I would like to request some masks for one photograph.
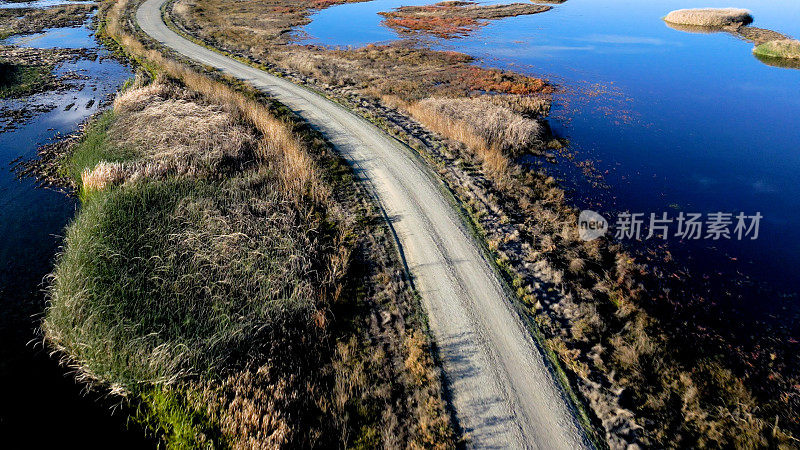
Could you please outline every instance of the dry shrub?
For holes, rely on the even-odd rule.
[[[414,330],[413,334],[409,334],[406,338],[405,347],[406,345],[407,356],[405,362],[405,367],[410,373],[415,383],[422,385],[427,381],[428,372],[428,368],[431,364],[425,348],[426,340],[425,336],[418,330]]]
[[[295,439],[299,439],[287,413],[290,409],[290,405],[297,402],[297,396],[291,391],[303,388],[296,385],[296,379],[281,378],[270,365],[264,365],[252,370],[245,370],[230,376],[219,382],[204,382],[194,388],[190,398],[195,407],[202,410],[217,423],[231,448],[238,449],[279,448],[286,447]]]
[[[754,21],[749,10],[733,8],[700,8],[698,9],[681,9],[670,12],[663,20],[674,24],[708,27],[723,27],[735,25],[746,25]]]

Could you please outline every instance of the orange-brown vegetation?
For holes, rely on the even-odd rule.
[[[466,35],[486,24],[483,22],[479,22],[475,19],[466,17],[433,17],[429,18],[407,17],[389,17],[383,21],[389,27],[405,33],[416,31],[423,31],[438,37],[445,38],[449,38],[461,35]]]
[[[420,32],[443,38],[450,38],[466,35],[475,30],[488,24],[488,20],[531,14],[547,11],[551,8],[547,6],[519,3],[500,5],[482,5],[469,1],[446,1],[431,5],[419,6],[404,6],[389,12],[379,13],[386,18],[383,23],[401,33],[411,33]]]

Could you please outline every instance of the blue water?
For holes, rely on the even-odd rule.
[[[76,202],[62,193],[47,189],[37,189],[32,179],[18,179],[12,169],[12,162],[20,158],[27,160],[36,158],[39,146],[76,130],[81,122],[98,111],[99,105],[132,75],[129,68],[110,58],[107,52],[99,48],[86,26],[77,28],[48,30],[46,37],[70,36],[70,43],[80,42],[79,47],[97,50],[99,58],[93,61],[83,59],[62,64],[54,69],[57,74],[69,73],[75,75],[66,90],[39,94],[16,100],[0,100],[0,107],[33,109],[44,104],[54,108],[48,112],[34,114],[29,119],[16,122],[14,130],[0,132],[0,250],[0,432],[3,448],[55,448],[59,447],[104,448],[137,448],[154,447],[154,443],[145,441],[140,431],[126,429],[124,415],[111,413],[112,399],[89,395],[41,344],[35,330],[45,309],[44,276],[52,270],[53,261],[61,243],[64,227],[75,214]],[[25,41],[50,46],[49,38]],[[23,43],[17,36],[13,41]]]
[[[800,276],[795,269],[800,263],[800,183],[800,70],[766,66],[751,55],[752,44],[725,33],[688,33],[670,28],[660,19],[672,10],[699,6],[730,7],[730,1],[652,0],[570,0],[544,13],[498,20],[464,38],[425,42],[434,48],[460,51],[477,57],[482,65],[510,69],[547,78],[560,86],[551,123],[557,134],[567,137],[578,160],[592,160],[610,190],[589,189],[564,162],[550,169],[562,176],[577,205],[604,211],[613,222],[613,211],[652,212],[726,212],[764,215],[757,241],[671,242],[673,248],[697,273],[730,272],[723,276],[738,277],[740,272],[784,294],[800,292]],[[403,5],[435,3],[403,0],[378,0],[373,2],[336,6],[318,12],[300,32],[306,42],[335,46],[356,46],[399,39],[394,31],[382,25],[377,12]],[[800,38],[800,2],[793,0],[741,0],[733,6],[751,9],[756,25]],[[797,299],[751,298],[754,309],[767,309],[774,314],[794,314]]]
[[[93,37],[87,33],[87,28],[49,28],[40,33],[13,36],[3,41],[4,44],[45,49],[60,48],[78,49],[83,48],[91,48],[95,45]]]
[[[34,8],[44,8],[61,5],[70,4],[90,4],[95,3],[90,1],[80,1],[58,0],[37,0],[39,1],[25,2],[14,2],[0,3],[0,9]]]

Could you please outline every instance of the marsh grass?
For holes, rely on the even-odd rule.
[[[536,120],[522,116],[506,105],[480,97],[452,99],[430,98],[422,100],[417,104],[418,108],[440,116],[449,118],[454,122],[460,122],[483,141],[482,145],[489,147],[495,147],[502,151],[512,155],[516,155],[539,148],[544,132],[542,125]]]
[[[72,149],[63,169],[81,189],[83,207],[67,231],[64,248],[50,282],[50,305],[42,327],[48,344],[92,386],[106,387],[140,405],[135,419],[159,435],[168,448],[211,447],[373,447],[381,445],[452,448],[453,435],[425,333],[411,334],[425,325],[380,220],[350,171],[321,137],[261,94],[174,61],[143,45],[126,26],[126,1],[102,4],[102,33],[113,38],[157,80],[152,85],[137,84],[117,97],[113,110],[98,119]],[[406,354],[413,355],[411,368],[405,367]]]
[[[788,39],[782,39],[780,40],[773,40],[757,46],[753,49],[753,53],[758,56],[769,58],[796,60],[800,60],[800,40]]]
[[[522,111],[529,115],[547,111],[549,103],[543,99],[541,104],[530,97],[502,96],[473,98],[429,98],[410,104],[399,104],[394,100],[395,105],[404,109],[415,119],[428,128],[447,138],[463,143],[479,158],[486,171],[501,179],[507,174],[514,158],[526,152],[539,152],[545,132],[539,121],[534,118],[524,116]]]
[[[114,121],[114,110],[108,110],[96,118],[87,128],[79,141],[63,162],[60,170],[62,175],[73,183],[77,190],[81,192],[85,170],[93,170],[97,164],[104,162],[109,163],[125,161],[133,158],[134,154],[130,150],[109,145],[107,141],[108,129]]]
[[[49,341],[70,356],[86,377],[106,382],[121,392],[137,392],[140,385],[169,384],[189,375],[219,373],[242,366],[236,361],[253,360],[288,330],[305,330],[317,299],[314,287],[325,283],[314,281],[320,265],[317,240],[306,235],[307,230],[320,227],[315,219],[301,218],[285,199],[279,178],[267,168],[253,166],[251,156],[256,147],[256,132],[223,110],[164,81],[119,94],[112,110],[98,117],[65,161],[64,170],[81,189],[82,211],[68,229],[65,246],[52,277],[49,308],[43,328]],[[239,169],[236,173],[221,169],[223,159]]]
[[[667,22],[680,25],[706,27],[713,28],[719,28],[738,25],[747,25],[752,23],[753,19],[749,11],[745,9],[729,8],[700,8],[696,9],[681,9],[670,12],[664,19]]]
[[[270,46],[272,33],[307,20],[305,2],[254,1],[241,8],[233,1],[211,0],[200,3],[189,1],[187,21],[192,32],[211,45],[305,74],[312,84],[334,86],[327,90],[347,98],[354,91],[384,100],[384,104],[408,113],[429,129],[461,144],[433,141],[427,150],[422,144],[414,146],[440,164],[439,171],[470,212],[491,249],[548,343],[546,348],[558,356],[605,429],[610,447],[699,447],[750,448],[771,446],[791,448],[797,442],[783,430],[798,428],[794,382],[772,370],[772,363],[760,357],[757,370],[735,350],[721,351],[712,340],[686,324],[695,323],[694,310],[682,310],[668,302],[699,301],[683,291],[685,280],[673,277],[644,262],[637,261],[620,246],[604,240],[581,242],[576,233],[577,212],[566,203],[568,196],[546,172],[518,165],[499,147],[490,145],[476,124],[467,124],[456,115],[439,113],[435,107],[423,108],[423,100],[482,95],[543,93],[544,88],[507,72],[469,68],[470,59],[454,52],[423,52],[396,46],[369,46],[361,49],[339,50]],[[342,377],[342,397],[357,398],[366,365],[350,347],[339,351],[341,361],[347,361],[348,376]],[[412,352],[406,355],[411,376],[418,373]],[[404,123],[389,116],[376,117],[393,125]],[[428,134],[398,135],[399,139],[426,138]],[[741,29],[740,22],[726,24],[726,31]],[[280,15],[278,8],[291,8],[292,14]],[[258,21],[266,30],[246,25]]]

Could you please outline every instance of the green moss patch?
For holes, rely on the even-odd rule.
[[[0,62],[0,99],[21,97],[46,90],[53,82],[52,67],[47,66],[29,65],[18,65],[2,62]]]

